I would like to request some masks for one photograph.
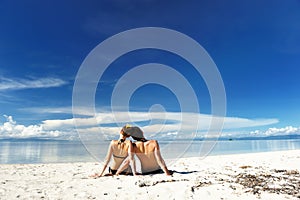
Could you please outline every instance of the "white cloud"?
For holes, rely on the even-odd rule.
[[[12,79],[1,77],[0,80],[0,91],[15,90],[28,89],[39,88],[43,88],[58,87],[67,84],[67,82],[63,80],[56,78],[49,78],[29,79]]]
[[[250,132],[250,135],[255,136],[270,136],[285,135],[296,134],[300,134],[300,127],[287,126],[283,128],[278,128],[272,127],[274,128],[268,128],[268,129],[264,131],[260,130],[257,130]]]
[[[4,115],[5,119],[6,117],[6,122],[1,125],[0,123],[0,138],[28,138],[32,137],[49,138],[58,138],[69,139],[74,137],[74,130],[65,131],[59,130],[45,130],[42,125],[30,125],[28,126],[17,124],[17,122],[13,120],[12,116],[8,116]]]

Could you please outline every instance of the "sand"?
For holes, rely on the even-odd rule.
[[[88,176],[94,173],[99,172],[102,166],[101,163],[68,163],[46,164],[10,164],[0,165],[0,199],[117,199],[216,199],[220,200],[247,199],[296,199],[300,200],[300,150],[245,154],[216,156],[209,156],[205,158],[182,158],[175,161],[169,162],[169,169],[176,170],[172,176],[167,176],[163,174],[148,175],[142,176],[121,176],[102,177],[94,179]]]

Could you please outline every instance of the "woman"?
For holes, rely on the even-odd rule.
[[[141,129],[137,127],[131,127],[127,125],[127,126],[123,127],[122,129],[124,133],[130,136],[137,141],[133,143],[132,144],[134,154],[138,157],[141,163],[141,166],[142,174],[156,173],[162,170],[167,175],[171,175],[171,174],[166,165],[160,153],[159,143],[155,140],[146,140],[143,133]],[[118,174],[128,167],[131,158],[127,158],[123,163],[118,170],[116,174]],[[135,163],[133,167],[134,169],[135,167]]]
[[[108,149],[108,151],[105,159],[103,168],[100,174],[98,173],[97,173],[91,176],[94,177],[102,177],[112,157],[112,161],[110,164],[109,170],[109,174],[107,175],[115,175],[118,169],[121,165],[126,158],[126,167],[122,166],[123,170],[119,171],[118,174],[122,173],[122,172],[126,173],[130,173],[131,172],[129,167],[129,163],[131,166],[133,175],[136,175],[135,168],[135,164],[133,156],[133,148],[132,143],[130,140],[126,140],[127,137],[129,137],[122,129],[120,132],[120,136],[119,140],[112,140]]]

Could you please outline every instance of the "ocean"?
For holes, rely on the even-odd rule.
[[[82,144],[81,141],[44,140],[0,140],[0,164],[19,164],[42,163],[80,162],[95,162],[102,161],[106,154],[109,141],[100,143]],[[194,157],[208,155],[240,154],[244,153],[263,152],[300,149],[300,139],[272,140],[252,140],[230,140],[208,141],[159,141],[161,149],[162,155],[165,159],[172,159],[182,157]],[[206,144],[210,148],[204,148]]]

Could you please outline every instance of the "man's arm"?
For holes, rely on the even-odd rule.
[[[155,139],[155,148],[154,152],[156,159],[157,162],[166,175],[171,175],[171,174],[168,169],[161,155],[159,145],[157,141]]]

